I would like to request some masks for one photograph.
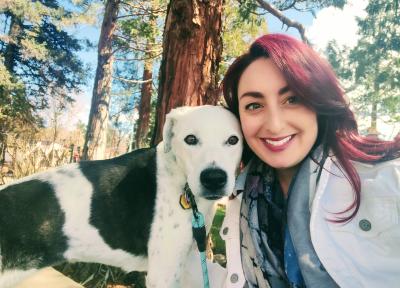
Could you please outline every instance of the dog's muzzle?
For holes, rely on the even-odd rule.
[[[223,189],[225,186],[227,182],[227,175],[225,171],[221,169],[217,168],[210,168],[203,170],[200,175],[200,181],[202,185],[205,189],[206,190],[203,196],[207,199],[211,200],[218,199],[224,196],[224,192]]]

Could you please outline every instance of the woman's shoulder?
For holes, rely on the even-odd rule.
[[[376,197],[385,196],[393,196],[400,197],[400,158],[377,163],[368,163],[353,161],[352,163],[360,179],[361,189],[361,198],[372,196]],[[324,190],[323,194],[329,194],[330,191],[335,194],[354,195],[350,192],[352,191],[351,183],[349,182],[344,170],[333,156],[328,158],[324,166],[323,176],[321,178],[325,185],[319,189]],[[336,192],[340,190],[344,193]]]

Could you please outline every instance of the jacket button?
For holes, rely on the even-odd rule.
[[[359,221],[359,226],[361,230],[366,231],[372,230],[371,229],[371,222],[366,219],[363,219]]]
[[[232,275],[231,273],[230,279],[231,283],[237,283],[239,279],[238,274],[234,273]]]
[[[229,231],[228,227],[225,227],[222,232],[224,234],[222,235],[227,235],[228,233],[228,229]]]

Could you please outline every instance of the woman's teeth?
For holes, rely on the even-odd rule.
[[[292,135],[291,135],[289,136],[288,136],[280,140],[276,141],[271,140],[267,139],[264,140],[269,144],[273,145],[274,146],[280,146],[288,142],[292,137]]]

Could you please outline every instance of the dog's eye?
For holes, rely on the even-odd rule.
[[[186,136],[184,140],[188,145],[196,145],[198,143],[198,139],[194,135],[190,134],[191,135]]]
[[[238,143],[239,140],[237,136],[230,136],[227,141],[226,143],[230,145],[234,145]]]

